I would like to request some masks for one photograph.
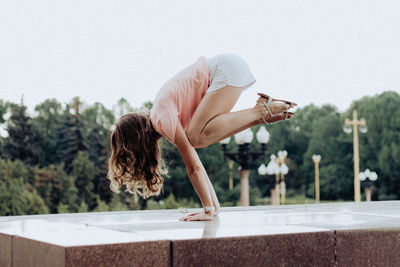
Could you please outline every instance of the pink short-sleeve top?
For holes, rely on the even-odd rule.
[[[209,84],[210,72],[207,60],[203,55],[196,62],[186,67],[174,76],[163,85],[157,94],[150,112],[150,118],[155,130],[165,137],[176,147],[175,138],[176,128],[178,120],[180,121],[184,130],[186,131],[190,121],[197,107],[207,91]]]

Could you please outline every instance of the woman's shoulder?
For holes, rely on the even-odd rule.
[[[165,103],[161,104],[159,101],[157,104],[153,106],[150,112],[150,119],[153,126],[155,130],[168,139],[171,143],[175,144],[175,136],[176,126],[179,119],[179,113],[177,109],[173,104],[165,105]]]

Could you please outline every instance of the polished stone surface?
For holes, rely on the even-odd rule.
[[[40,215],[0,217],[0,233],[10,234],[63,246],[72,246],[132,242],[156,240],[170,240],[225,237],[256,235],[313,232],[333,230],[341,230],[396,227],[400,227],[400,201],[384,201],[386,202],[318,204],[274,206],[236,207],[222,208],[218,218],[208,222],[193,222],[179,221],[180,217],[184,216],[189,212],[199,211],[199,209],[179,210],[133,211]]]
[[[31,251],[39,256],[29,256],[33,266],[40,260],[40,254],[48,254],[44,259],[56,263],[58,258],[63,258],[67,267],[83,258],[100,258],[90,263],[101,262],[102,255],[106,255],[113,260],[122,260],[124,253],[136,258],[148,251],[155,250],[153,256],[142,262],[142,266],[152,263],[161,266],[169,266],[171,260],[175,264],[188,262],[183,259],[184,255],[197,256],[197,261],[192,258],[190,260],[204,264],[203,258],[215,263],[216,259],[207,254],[207,248],[213,248],[219,251],[238,256],[234,262],[248,262],[257,255],[256,259],[272,259],[270,255],[275,255],[275,260],[279,260],[279,251],[274,248],[266,249],[260,255],[260,248],[250,248],[258,244],[267,248],[270,241],[293,252],[293,257],[289,257],[281,265],[290,265],[301,257],[317,264],[327,265],[336,258],[335,249],[345,248],[351,242],[340,231],[360,231],[364,229],[390,229],[394,232],[400,232],[400,201],[384,201],[382,202],[358,203],[348,202],[344,203],[274,206],[236,207],[222,208],[218,218],[207,222],[195,222],[179,221],[180,217],[184,216],[189,212],[199,211],[199,209],[179,210],[135,211],[64,214],[22,216],[0,217],[0,244],[3,249],[1,266],[11,266],[6,262],[13,261],[15,266],[23,255]],[[301,245],[298,237],[302,237],[306,241],[303,249],[294,249],[289,243]],[[381,242],[392,243],[391,234]],[[321,244],[316,247],[321,254],[314,252],[312,244]],[[240,247],[230,245],[236,242]],[[204,250],[198,251],[205,244]],[[326,260],[319,263],[318,259]],[[137,253],[127,253],[135,250]],[[32,245],[35,241],[38,245]]]

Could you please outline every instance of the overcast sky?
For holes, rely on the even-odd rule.
[[[75,96],[79,96],[88,104],[100,102],[110,109],[122,96],[136,108],[146,101],[154,99],[159,88],[173,75],[202,55],[209,57],[221,53],[235,53],[243,57],[249,64],[257,81],[251,89],[244,91],[233,110],[254,106],[257,92],[264,92],[273,96],[296,101],[299,105],[332,103],[342,111],[348,108],[352,101],[367,95],[372,96],[387,90],[400,91],[400,1],[370,0],[333,0],[329,1],[313,0],[306,1],[294,0],[257,1],[243,0],[162,1],[102,0],[0,0],[0,98],[18,103],[22,93],[30,111],[37,104],[48,98],[55,98],[63,102],[69,101]]]

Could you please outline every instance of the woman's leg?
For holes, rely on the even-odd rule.
[[[189,140],[195,148],[196,147],[203,146],[209,143],[205,137],[204,129],[209,122],[213,119],[222,114],[228,113],[232,109],[240,95],[243,89],[242,87],[226,86],[218,90],[206,93],[202,100],[196,109],[190,121],[188,128],[186,132]],[[243,121],[246,121],[246,125],[250,120],[254,120],[257,115],[252,112],[248,112],[242,118]],[[247,117],[250,115],[250,118]]]
[[[246,125],[241,128],[237,129],[236,130],[225,135],[220,138],[215,142],[213,143],[216,143],[224,139],[232,136],[235,135],[235,134],[245,130],[248,128],[255,126],[259,124],[264,124],[264,121],[261,119],[254,121]],[[274,118],[270,121],[272,122],[276,122],[278,121],[285,120],[285,114],[281,114],[274,116]],[[292,116],[288,117],[291,118],[291,117]]]
[[[217,142],[225,138],[250,127],[261,123],[263,117],[267,118],[269,115],[265,108],[259,105],[255,105],[251,108],[246,109],[234,112],[230,112],[240,95],[243,89],[242,87],[225,86],[225,87],[212,92],[207,93],[203,98],[192,117],[186,132],[189,140],[196,148],[204,147]],[[283,111],[287,109],[288,105],[273,102],[270,107],[275,113]]]

